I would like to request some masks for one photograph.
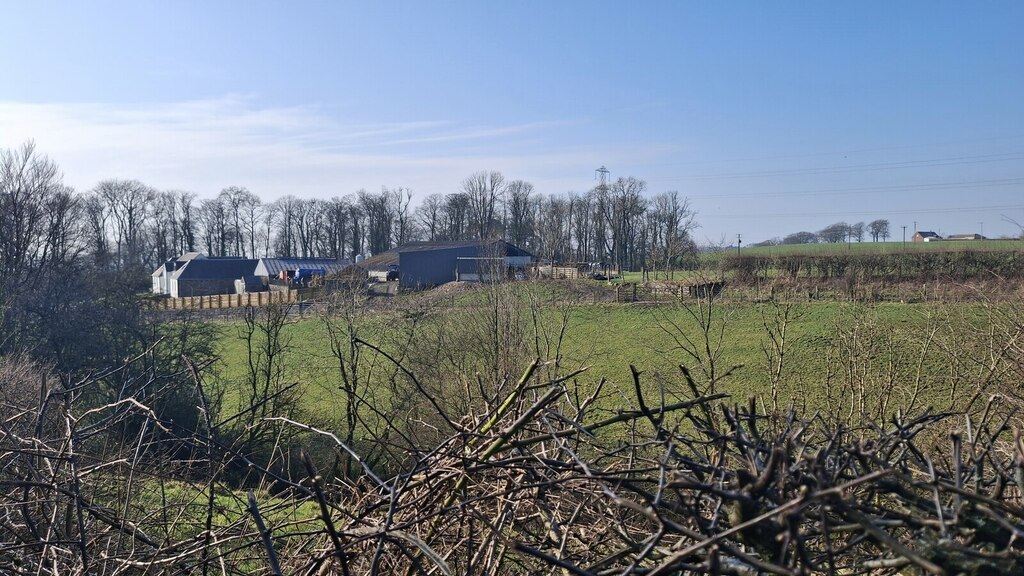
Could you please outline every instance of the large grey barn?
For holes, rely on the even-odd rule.
[[[469,241],[459,242],[423,242],[407,244],[397,249],[399,270],[399,286],[406,289],[427,288],[459,279],[466,280],[478,280],[496,276],[507,276],[526,267],[536,259],[531,253],[501,240],[492,242]]]

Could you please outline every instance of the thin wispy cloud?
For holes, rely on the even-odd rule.
[[[589,145],[551,149],[537,146],[558,123],[533,122],[515,125],[471,126],[440,120],[383,123],[375,125],[343,122],[312,107],[260,107],[252,97],[231,96],[218,99],[130,106],[83,103],[34,103],[0,102],[0,147],[11,148],[31,139],[63,168],[67,182],[82,191],[107,178],[136,178],[159,188],[192,190],[207,196],[228,185],[244,185],[269,198],[285,194],[320,197],[346,194],[361,188],[374,189],[382,185],[413,187],[422,194],[454,191],[465,176],[477,170],[495,169],[551,187],[550,193],[586,187],[595,159],[603,155]]]
[[[474,127],[418,136],[377,143],[381,145],[396,145],[419,144],[447,142],[461,142],[530,134],[562,123],[530,123],[521,125],[488,127]]]

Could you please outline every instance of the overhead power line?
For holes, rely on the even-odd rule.
[[[1015,204],[1011,205],[965,206],[941,208],[918,208],[903,210],[876,209],[871,211],[859,212],[838,211],[816,212],[794,212],[766,213],[762,212],[742,214],[727,213],[723,214],[717,214],[701,213],[701,219],[728,219],[733,218],[772,217],[776,218],[787,217],[833,217],[856,216],[871,216],[883,213],[889,215],[904,215],[960,213],[975,213],[1000,210],[1009,210],[1024,209],[1024,204]]]
[[[933,191],[969,188],[1024,185],[1024,177],[1013,178],[952,182],[944,182],[840,188],[774,192],[743,192],[735,194],[728,194],[686,195],[690,200],[717,199],[768,198],[831,195],[839,195],[853,193],[869,194],[874,193],[887,193],[905,191],[910,192]]]
[[[835,174],[885,170],[963,165],[1024,160],[1024,153],[1019,152],[982,155],[940,158],[934,159],[835,166],[776,170],[753,171],[681,176],[657,177],[646,179],[650,182],[727,179],[805,175]]]
[[[998,142],[1016,142],[1024,138],[1024,133],[1015,135],[981,138],[958,139],[939,141],[930,141],[925,144],[879,146],[844,149],[840,148],[813,152],[715,158],[699,160],[680,160],[669,162],[645,163],[648,168],[667,167],[697,166],[714,164],[743,163],[799,159],[808,158],[836,157],[841,156],[845,158],[850,155],[859,155],[869,153],[901,151],[955,147],[962,150],[967,146],[981,143]]]

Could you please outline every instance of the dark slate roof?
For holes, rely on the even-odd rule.
[[[206,258],[187,261],[185,266],[172,273],[171,277],[179,280],[208,279],[235,279],[252,276],[258,261],[253,259],[231,258]]]
[[[927,237],[936,238],[940,237],[938,234],[932,231],[925,231],[921,230],[923,231],[919,231],[916,233],[920,235],[923,237]]]
[[[151,276],[156,277],[161,276],[166,272],[172,272],[186,262],[196,259],[202,259],[206,257],[200,252],[187,252],[176,258],[170,258],[154,271]]]

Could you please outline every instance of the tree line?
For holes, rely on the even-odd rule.
[[[383,186],[379,191],[362,190],[328,199],[300,198],[289,194],[269,202],[243,186],[230,186],[208,199],[189,191],[159,190],[135,179],[109,179],[80,194],[63,185],[57,164],[38,153],[30,142],[18,150],[5,151],[4,202],[30,205],[49,218],[64,218],[64,225],[13,209],[5,212],[4,228],[30,228],[36,236],[36,252],[12,244],[11,251],[22,255],[4,261],[24,271],[20,258],[35,257],[53,258],[68,250],[88,255],[103,267],[121,271],[135,267],[150,269],[183,252],[200,251],[212,256],[356,258],[380,253],[411,241],[506,240],[546,259],[563,262],[606,262],[627,269],[678,267],[693,247],[691,234],[697,223],[689,201],[674,190],[651,195],[645,180],[625,176],[582,193],[542,194],[529,181],[507,178],[499,171],[481,171],[467,176],[452,193],[427,195],[415,207],[411,188]],[[36,197],[15,190],[15,171],[34,171]]]
[[[153,243],[161,239],[153,230],[161,222],[151,215],[159,206],[144,186],[104,183],[84,196],[65,184],[57,164],[36,152],[33,143],[14,150],[0,149],[0,365],[19,354],[27,354],[57,371],[90,370],[115,366],[145,349],[157,356],[156,342],[164,341],[161,349],[173,363],[185,348],[194,351],[201,340],[172,343],[174,338],[163,340],[167,327],[153,321],[138,307],[137,296],[145,278],[139,265],[154,253]]]
[[[541,194],[526,180],[508,180],[498,171],[479,171],[465,178],[452,193],[427,195],[415,207],[410,187],[383,187],[378,191],[362,190],[329,199],[298,198],[290,194],[269,202],[243,186],[230,186],[208,199],[188,191],[160,190],[134,179],[108,179],[81,193],[65,184],[59,166],[29,142],[16,149],[0,149],[0,352],[12,348],[37,350],[41,356],[65,355],[58,365],[101,365],[134,349],[144,330],[106,330],[112,326],[136,326],[140,317],[132,298],[146,287],[148,273],[170,258],[194,250],[213,256],[349,258],[377,254],[412,241],[507,240],[542,258],[560,262],[605,262],[626,269],[678,269],[694,253],[691,233],[697,224],[689,201],[674,190],[651,195],[644,180],[626,176],[583,193]],[[94,327],[87,339],[80,335]]]
[[[804,231],[793,233],[781,238],[773,238],[754,245],[761,246],[820,243],[863,242],[868,235],[875,242],[888,240],[890,233],[890,221],[885,219],[877,219],[869,223],[859,222],[852,224],[842,221],[831,224],[817,232]]]

